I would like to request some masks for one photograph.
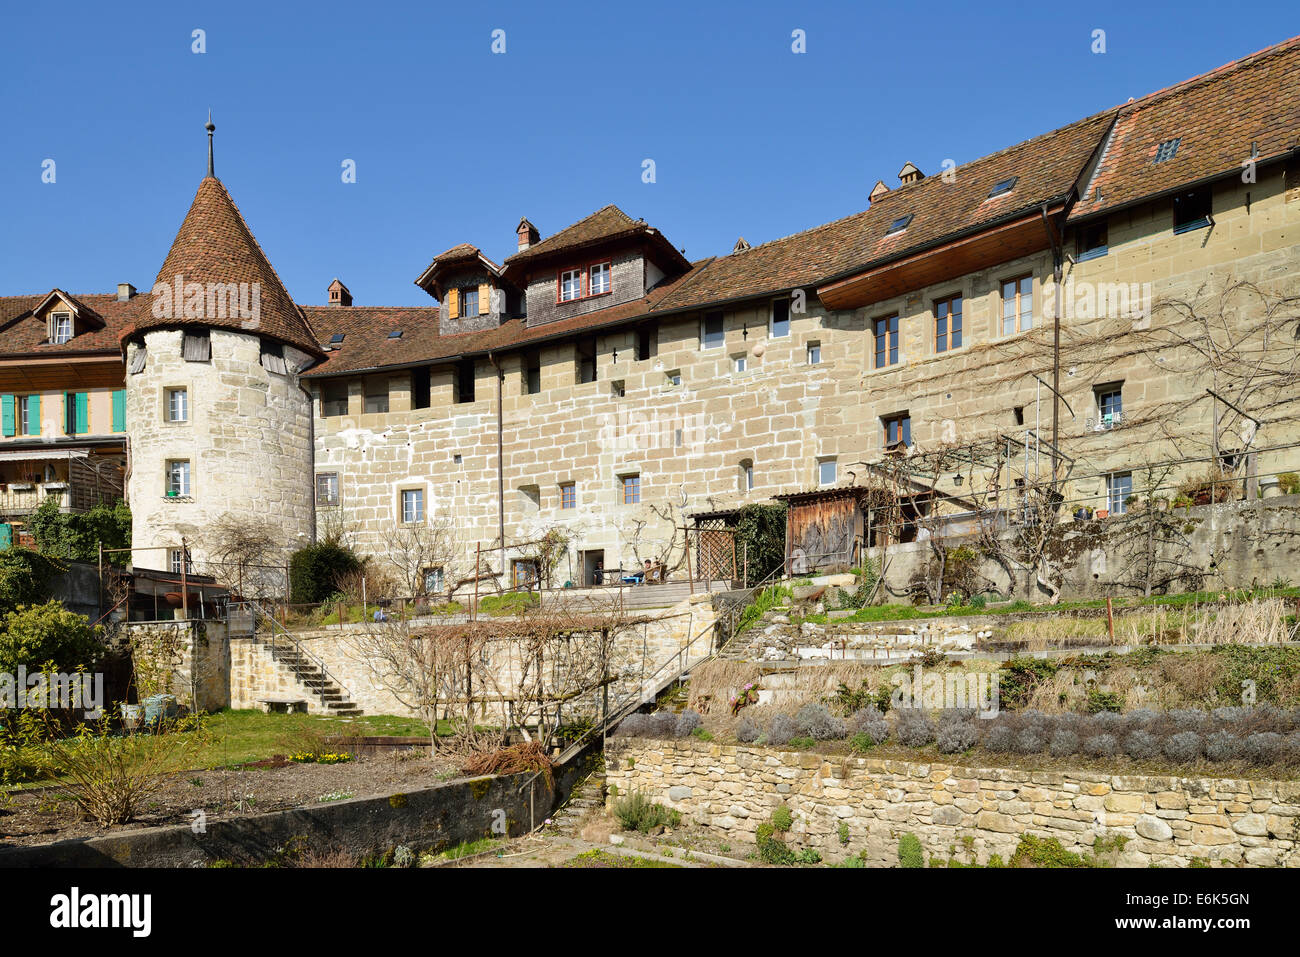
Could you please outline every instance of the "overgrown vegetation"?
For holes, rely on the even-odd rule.
[[[47,498],[27,520],[28,527],[35,538],[38,550],[50,558],[97,562],[101,543],[105,549],[126,549],[131,545],[131,512],[121,499],[112,505],[98,504],[83,512],[62,512],[57,499]],[[129,564],[130,552],[111,552],[104,556],[107,563],[122,566]]]
[[[361,569],[363,564],[361,558],[347,546],[334,542],[324,542],[303,547],[293,552],[290,558],[289,569],[291,602],[303,604],[313,604],[323,602],[332,597],[339,589],[342,578]]]

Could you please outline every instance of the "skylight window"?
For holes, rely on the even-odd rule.
[[[393,330],[388,334],[388,339],[401,339],[403,334],[401,330]]]
[[[330,343],[334,345],[340,345],[344,341],[345,335],[341,333],[336,333],[331,336]]]
[[[1154,162],[1158,164],[1170,160],[1174,158],[1181,142],[1181,137],[1161,142],[1158,146],[1155,157]]]
[[[909,214],[900,217],[892,222],[886,231],[886,235],[893,235],[906,229],[913,218],[913,214]]]
[[[989,198],[994,198],[1010,192],[1014,187],[1017,181],[1018,177],[1011,177],[998,182],[992,189],[988,195]]]

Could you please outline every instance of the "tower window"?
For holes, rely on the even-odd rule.
[[[321,506],[335,506],[339,504],[339,490],[338,473],[317,473],[316,478],[316,505]]]
[[[401,491],[400,501],[401,505],[401,520],[403,524],[416,524],[424,521],[424,493],[422,489],[407,489]]]
[[[182,497],[190,495],[190,462],[186,460],[169,460],[166,464],[166,488],[168,497]]]
[[[167,390],[167,421],[172,422],[182,423],[188,421],[188,394],[186,388],[174,388]]]

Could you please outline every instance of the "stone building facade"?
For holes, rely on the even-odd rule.
[[[328,526],[382,561],[413,536],[439,539],[427,560],[430,588],[445,589],[485,569],[509,587],[543,535],[559,529],[567,543],[553,585],[660,559],[680,575],[685,556],[680,527],[701,512],[723,512],[807,489],[866,485],[890,471],[917,508],[952,516],[957,528],[988,518],[1004,528],[1026,523],[1031,497],[1068,516],[1173,500],[1184,482],[1211,475],[1254,497],[1300,466],[1294,417],[1295,296],[1300,295],[1300,155],[1295,138],[1300,41],[1290,40],[1203,75],[929,177],[907,163],[893,189],[877,184],[864,211],[779,239],[690,263],[657,228],[608,206],[549,236],[521,220],[513,252],[498,263],[468,242],[440,254],[415,281],[441,305],[393,308],[358,306],[336,278],[325,307],[294,304],[219,180],[206,178],[149,295],[135,296],[134,321],[121,332],[129,370],[130,495],[140,542],[169,543],[226,511],[278,517],[287,551]],[[185,284],[247,284],[260,290],[260,314],[253,320],[191,309],[188,293],[167,314],[164,291],[179,275]],[[162,416],[167,388],[193,386],[193,421],[179,428]],[[163,478],[182,455],[191,455],[191,502],[169,500]],[[210,339],[209,365],[184,359],[186,338]]]

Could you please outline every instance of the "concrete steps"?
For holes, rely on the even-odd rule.
[[[331,678],[315,662],[292,647],[273,640],[268,643],[272,658],[291,672],[304,693],[316,698],[327,713],[337,716],[358,716],[364,713]]]

